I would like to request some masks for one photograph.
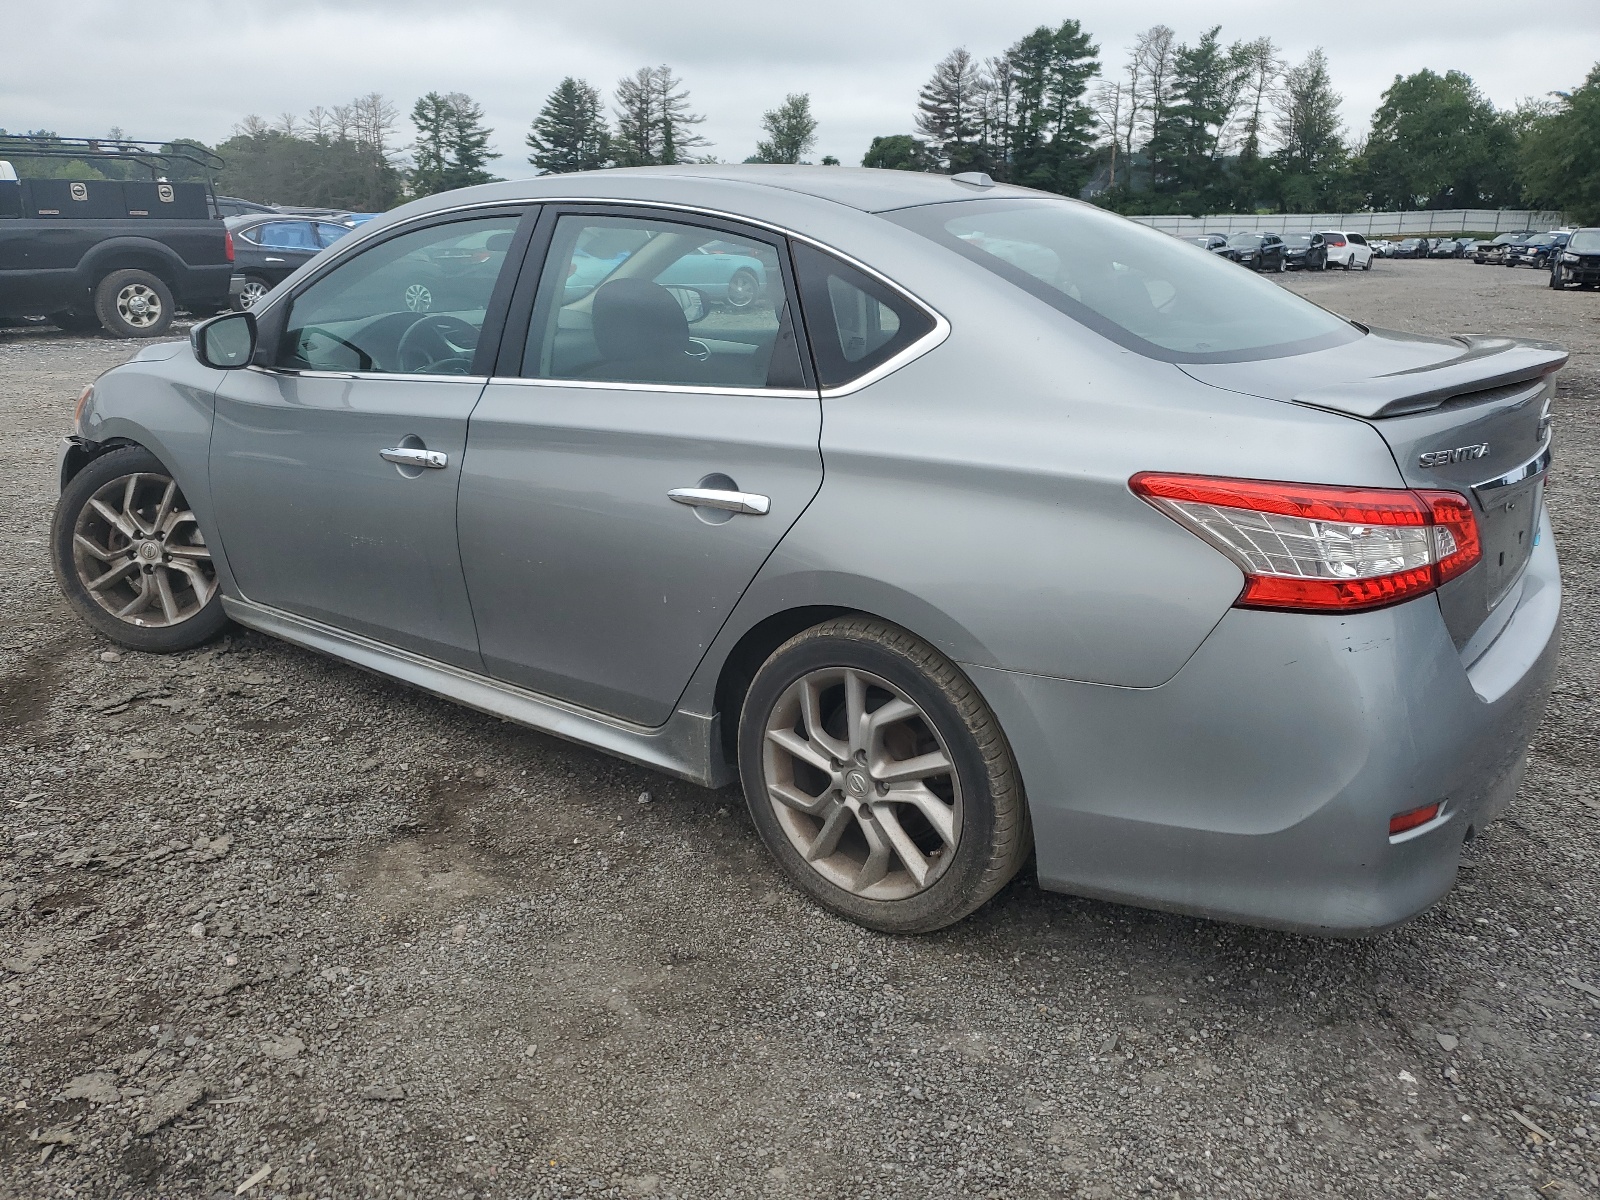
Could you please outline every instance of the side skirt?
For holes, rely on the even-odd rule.
[[[238,624],[320,652],[381,675],[391,677],[461,705],[520,724],[710,788],[720,788],[737,777],[722,757],[718,717],[677,711],[658,729],[638,726],[307,619],[246,600],[223,597],[224,610]]]

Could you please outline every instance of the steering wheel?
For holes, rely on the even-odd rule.
[[[402,373],[451,374],[464,375],[470,373],[472,354],[478,344],[479,330],[464,320],[445,314],[422,315],[402,334],[397,347],[398,365]]]

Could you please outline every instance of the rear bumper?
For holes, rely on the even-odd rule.
[[[978,667],[968,668],[1008,733],[1028,790],[1043,887],[1204,916],[1314,933],[1355,935],[1398,925],[1431,905],[1453,885],[1463,839],[1505,809],[1520,782],[1527,747],[1548,696],[1557,661],[1561,582],[1547,517],[1503,633],[1470,664],[1463,663],[1432,596],[1376,612],[1341,617],[1231,610],[1184,668],[1167,685],[1146,689],[1106,687]],[[1437,801],[1445,806],[1438,821],[1390,840],[1388,818]]]

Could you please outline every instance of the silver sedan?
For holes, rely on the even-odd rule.
[[[232,621],[712,788],[741,781],[753,820],[783,873],[824,906],[881,931],[931,931],[973,912],[1033,858],[1043,887],[1284,928],[1355,934],[1405,921],[1450,888],[1462,846],[1513,797],[1554,670],[1561,587],[1542,493],[1558,347],[1512,339],[1415,337],[1362,327],[1194,247],[1084,204],[965,176],[782,167],[691,167],[551,176],[437,195],[374,220],[301,268],[253,309],[197,325],[189,342],[152,345],[84,391],[64,453],[51,549],[60,584],[86,622],[119,644],[160,654],[198,645]],[[763,286],[738,297],[693,286],[688,256],[759,264]]]

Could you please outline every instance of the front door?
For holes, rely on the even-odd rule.
[[[820,401],[800,351],[786,249],[782,239],[690,217],[599,208],[547,216],[535,246],[549,246],[537,287],[508,321],[507,348],[515,357],[488,386],[471,420],[459,504],[462,559],[486,668],[493,676],[649,727],[665,722],[701,658],[751,579],[821,485]]]
[[[227,560],[244,598],[471,669],[481,666],[456,538],[456,499],[471,412],[484,387],[473,357],[520,217],[513,212],[442,222],[388,237],[340,264],[279,304],[290,305],[286,318],[264,316],[261,328],[284,330],[270,367],[229,372],[218,393],[211,456],[212,486]],[[407,303],[425,279],[434,303],[421,313]]]

